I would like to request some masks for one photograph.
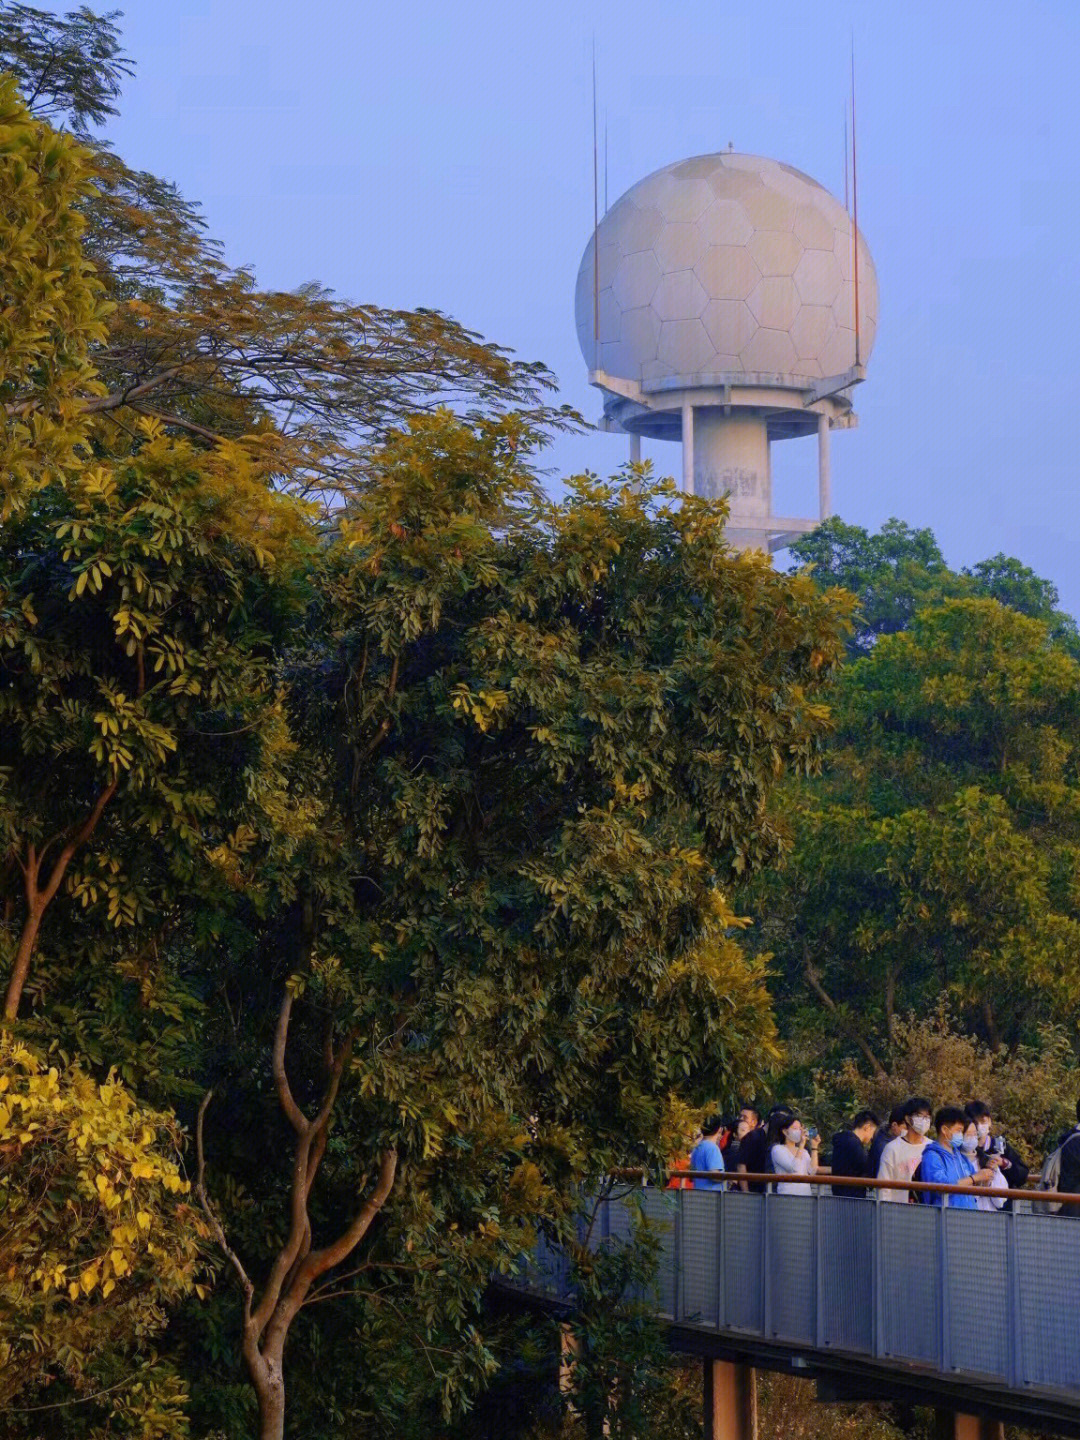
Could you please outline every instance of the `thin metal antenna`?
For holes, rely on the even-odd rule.
[[[603,187],[604,215],[606,215],[609,209],[608,188],[608,126],[607,117],[605,113],[604,140],[604,154]]]
[[[844,111],[844,198],[845,210],[850,219],[850,199],[849,188],[850,166],[849,132],[847,106],[845,102]]]
[[[592,44],[592,92],[593,114],[593,197],[594,204],[593,267],[594,292],[593,299],[594,345],[594,369],[600,370],[599,335],[599,291],[598,234],[599,216],[598,131],[597,78],[596,42],[594,33]]]
[[[852,31],[851,48],[851,114],[852,132],[851,139],[852,175],[854,310],[855,340],[855,363],[857,367],[861,362],[860,312],[859,280],[857,166],[855,58],[854,36]]]

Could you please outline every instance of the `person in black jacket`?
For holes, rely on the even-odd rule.
[[[905,1102],[902,1102],[891,1109],[887,1122],[879,1127],[871,1142],[868,1163],[867,1174],[873,1178],[877,1175],[882,1152],[887,1144],[906,1131]]]
[[[974,1159],[978,1165],[984,1166],[989,1158],[996,1155],[999,1159],[1001,1172],[1010,1189],[1022,1189],[1029,1178],[1029,1168],[1015,1149],[1001,1135],[995,1135],[992,1113],[989,1105],[980,1100],[970,1100],[964,1108],[966,1117],[977,1126],[978,1147]],[[1011,1210],[1012,1204],[1010,1199],[1002,1208]]]
[[[1074,1130],[1065,1134],[1061,1140],[1061,1165],[1058,1189],[1061,1193],[1080,1194],[1080,1099],[1076,1107],[1077,1124]],[[1063,1204],[1059,1213],[1072,1219],[1080,1219],[1080,1204]]]
[[[868,1148],[874,1138],[878,1125],[878,1118],[872,1111],[862,1110],[855,1115],[849,1128],[843,1129],[833,1136],[830,1169],[831,1175],[857,1178],[864,1178],[871,1175]],[[866,1198],[866,1188],[861,1186],[834,1186],[832,1190],[834,1195],[850,1198]]]

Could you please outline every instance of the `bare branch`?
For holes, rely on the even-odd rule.
[[[228,1243],[223,1227],[207,1196],[205,1181],[204,1126],[206,1111],[213,1095],[213,1088],[207,1092],[199,1106],[195,1130],[197,1165],[195,1192],[219,1247],[231,1264],[238,1277],[244,1296],[245,1323],[250,1322],[254,1287],[239,1257]]]
[[[272,1053],[272,1070],[279,1101],[284,1112],[298,1136],[305,1138],[310,1134],[312,1127],[296,1102],[291,1090],[285,1068],[285,1053],[293,1000],[292,992],[286,987],[279,1013]]]

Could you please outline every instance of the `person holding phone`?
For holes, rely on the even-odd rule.
[[[815,1175],[819,1169],[818,1158],[820,1138],[815,1127],[805,1128],[798,1116],[788,1114],[775,1116],[770,1127],[772,1169],[778,1175]],[[776,1183],[776,1194],[811,1194],[811,1187],[781,1179]]]

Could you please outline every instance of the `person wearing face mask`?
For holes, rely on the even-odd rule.
[[[938,1111],[934,1121],[937,1138],[926,1145],[919,1168],[919,1179],[928,1183],[957,1185],[973,1191],[977,1187],[989,1187],[998,1167],[994,1161],[980,1169],[976,1159],[978,1136],[963,1110],[955,1106],[946,1106]],[[976,1193],[961,1195],[949,1195],[949,1208],[978,1209]],[[920,1197],[925,1203],[941,1205],[944,1198],[940,1193],[923,1193]],[[971,1133],[969,1144],[970,1154],[965,1154],[965,1132],[970,1128]]]
[[[1007,1190],[1010,1186],[1001,1167],[1000,1158],[992,1152],[988,1154],[983,1148],[976,1122],[968,1116],[961,1146],[962,1155],[975,1169],[988,1168],[992,1170],[991,1180],[977,1196],[976,1209],[986,1212],[993,1212],[1003,1209],[1008,1203],[1006,1196],[996,1192]],[[964,1113],[967,1117],[967,1106]]]
[[[772,1170],[779,1175],[812,1175],[819,1172],[818,1155],[820,1142],[816,1132],[809,1133],[798,1118],[790,1114],[782,1114],[774,1117],[770,1129]],[[812,1194],[812,1188],[802,1184],[781,1180],[775,1186],[777,1194]]]
[[[995,1154],[999,1159],[1000,1171],[1004,1178],[1000,1188],[1023,1189],[1029,1177],[1029,1168],[1018,1153],[1002,1136],[994,1134],[994,1125],[990,1107],[983,1101],[971,1099],[965,1107],[965,1113],[976,1126],[978,1139],[978,1161],[985,1166]],[[1010,1200],[1000,1202],[1001,1207],[1008,1209],[1013,1208]]]
[[[922,1158],[931,1124],[931,1104],[926,1098],[915,1096],[904,1104],[904,1133],[886,1145],[882,1153],[876,1177],[883,1180],[910,1181]],[[881,1201],[907,1203],[911,1197],[910,1193],[901,1189],[882,1189]]]

